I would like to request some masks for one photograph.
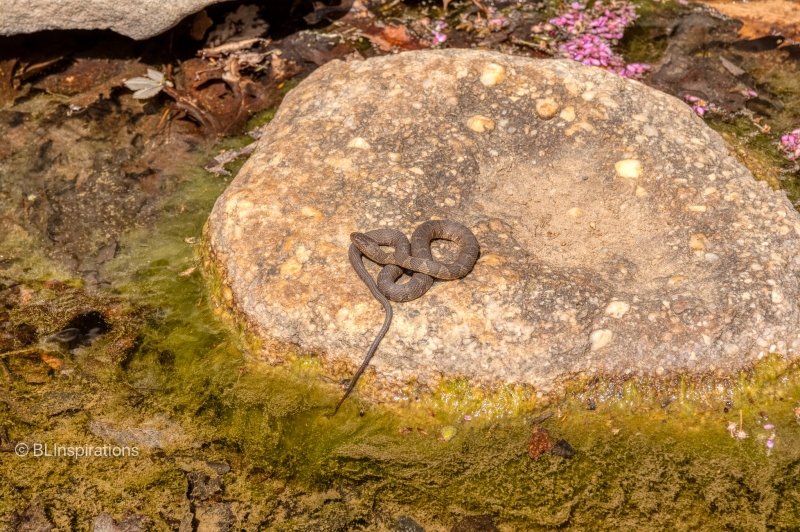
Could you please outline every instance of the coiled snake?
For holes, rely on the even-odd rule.
[[[366,357],[350,382],[344,395],[336,407],[334,415],[354,387],[389,328],[393,315],[390,301],[405,302],[419,298],[432,286],[434,279],[453,280],[466,276],[472,269],[480,253],[480,246],[474,234],[466,227],[453,221],[441,220],[430,220],[418,226],[412,235],[411,242],[399,231],[392,229],[382,229],[361,233],[352,233],[348,255],[351,264],[360,278],[367,286],[373,295],[383,306],[386,314],[383,325],[368,351]],[[431,241],[441,239],[455,242],[459,248],[457,259],[452,263],[446,264],[435,261],[431,253]],[[377,285],[363,264],[363,255],[377,263],[384,265],[377,278]],[[398,285],[396,281],[406,269],[414,272],[410,281]],[[391,246],[395,250],[390,253],[383,251],[380,246]]]

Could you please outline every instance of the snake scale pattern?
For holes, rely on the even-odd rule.
[[[466,227],[456,222],[445,220],[432,220],[423,223],[414,231],[410,243],[405,235],[395,229],[383,229],[351,234],[352,243],[348,252],[349,260],[359,277],[385,309],[385,319],[383,325],[368,351],[366,357],[350,382],[344,395],[336,407],[334,415],[354,387],[389,328],[393,315],[390,301],[407,302],[421,297],[432,285],[435,279],[452,280],[464,277],[471,271],[480,253],[480,246],[474,234]],[[434,260],[431,251],[431,242],[437,239],[453,241],[460,248],[455,262],[445,264]],[[363,264],[363,256],[383,266],[379,274],[376,283]],[[405,270],[413,272],[411,280],[403,284],[396,283]],[[390,246],[394,248],[393,253],[386,252],[379,246]]]

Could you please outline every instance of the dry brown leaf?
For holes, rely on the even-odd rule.
[[[0,107],[8,103],[13,101],[17,94],[17,92],[13,84],[13,73],[17,60],[15,59],[9,59],[11,60],[0,61]]]
[[[134,77],[144,75],[147,67],[135,60],[96,59],[80,58],[63,71],[43,77],[34,83],[34,87],[52,93],[73,96],[69,103],[77,107],[84,108],[101,99],[109,99],[113,89],[122,85],[124,80]]]
[[[425,47],[422,43],[409,34],[405,25],[398,26],[388,26],[380,27],[374,26],[365,32],[364,36],[383,51],[389,52],[394,47],[406,50],[418,50]]]
[[[55,357],[49,355],[45,353],[41,353],[40,356],[42,361],[55,370],[60,370],[63,366],[63,362],[59,359]]]
[[[738,34],[745,39],[752,40],[771,35],[782,35],[786,40],[800,41],[800,3],[792,0],[753,0],[749,2],[737,2],[729,0],[698,0],[703,4],[710,6],[725,15],[743,22],[743,25]]]

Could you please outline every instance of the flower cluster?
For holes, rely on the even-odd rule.
[[[436,20],[430,29],[432,33],[432,44],[439,44],[444,43],[447,39],[446,34],[442,32],[448,25],[446,21],[440,20]]]
[[[554,35],[556,27],[565,34],[566,40],[558,45],[557,49],[561,55],[588,65],[598,66],[614,72],[624,77],[635,78],[641,77],[650,65],[638,63],[626,65],[621,57],[614,53],[611,46],[623,37],[624,29],[638,17],[635,11],[635,6],[623,0],[610,0],[607,5],[602,0],[598,0],[591,8],[574,1],[566,12],[555,18],[551,19],[547,25],[537,25],[532,28],[532,33],[541,33],[547,30],[550,35]]]
[[[636,18],[635,6],[620,0],[610,0],[610,4],[606,7],[602,1],[597,2],[589,9],[577,2],[573,2],[567,12],[555,18],[550,20],[550,24],[560,27],[567,32],[575,35],[585,33],[596,35],[605,39],[614,40],[621,39],[625,28]]]
[[[447,22],[443,20],[432,20],[427,17],[415,21],[411,26],[413,30],[419,35],[429,34],[429,38],[433,46],[438,45],[447,41],[447,36],[444,30],[449,27]]]
[[[792,161],[797,162],[800,157],[800,127],[781,137],[781,141],[782,149],[788,159]]]
[[[479,38],[485,38],[494,32],[498,32],[511,24],[509,18],[501,13],[495,7],[481,7],[481,10],[474,14],[468,12],[462,13],[459,17],[460,22],[456,29],[465,31],[469,33],[473,33]]]
[[[705,113],[710,111],[710,105],[706,102],[698,97],[689,94],[685,94],[684,99],[692,105],[693,111],[702,117]]]

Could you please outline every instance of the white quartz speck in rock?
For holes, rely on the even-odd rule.
[[[609,345],[613,338],[613,332],[608,329],[600,329],[592,332],[590,336],[591,351],[596,351],[601,349]]]

